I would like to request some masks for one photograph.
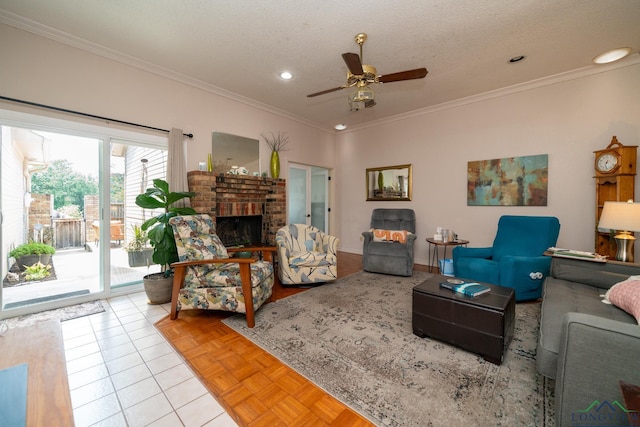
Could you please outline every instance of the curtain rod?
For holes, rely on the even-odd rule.
[[[169,133],[170,130],[163,129],[115,119],[105,117],[71,110],[47,105],[38,103],[6,97],[0,95],[0,99],[8,101],[15,102],[38,107],[82,116],[91,118],[113,122],[147,129]],[[183,133],[183,136],[190,138],[195,136],[191,133],[187,134]]]

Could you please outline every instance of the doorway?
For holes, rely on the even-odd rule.
[[[102,285],[96,272],[99,268],[99,255],[85,248],[86,234],[84,215],[86,208],[85,197],[99,194],[99,158],[102,141],[98,139],[44,131],[31,128],[2,126],[1,206],[3,215],[2,234],[3,263],[2,270],[2,310],[11,311],[35,305],[102,292]],[[32,257],[21,254],[30,252],[41,253]]]
[[[152,211],[143,211],[135,205],[135,197],[144,190],[143,168],[148,181],[165,176],[167,139],[30,115],[0,110],[1,163],[0,208],[0,250],[3,285],[0,289],[0,318],[17,316],[107,297],[116,293],[141,291],[142,276],[160,269],[150,263],[133,267],[128,263],[127,245],[133,237],[133,225],[140,224]],[[27,278],[22,267],[10,253],[14,248],[31,243],[45,244],[54,248],[55,252],[47,262],[37,266],[39,259],[32,263],[41,273],[41,277]],[[13,120],[16,114],[20,115],[20,121]]]
[[[287,184],[288,216],[288,223],[302,224],[311,225],[323,231],[328,232],[329,226],[329,187],[330,175],[328,169],[320,167],[289,163],[288,180]]]

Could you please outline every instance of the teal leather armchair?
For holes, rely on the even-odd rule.
[[[497,233],[492,247],[478,248],[471,248],[458,246],[453,249],[453,261],[454,273],[456,277],[485,282],[515,289],[516,301],[534,300],[540,298],[544,279],[550,272],[551,257],[542,255],[550,247],[555,246],[559,234],[560,226],[559,220],[554,217],[538,216],[514,216],[506,215],[499,218]]]

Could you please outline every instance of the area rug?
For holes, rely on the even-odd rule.
[[[53,319],[57,319],[61,321],[65,321],[106,311],[105,310],[100,300],[92,301],[37,313],[24,315],[6,319],[2,321],[8,328],[13,328],[29,326],[39,322]]]
[[[442,425],[507,426],[553,426],[553,384],[536,372],[535,355],[540,309],[540,303],[517,304],[515,334],[501,366],[494,365],[471,353],[429,338],[419,338],[412,333],[411,318],[412,288],[431,276],[421,271],[408,278],[361,272],[266,305],[256,313],[256,328],[247,329],[245,316],[237,315],[224,320],[226,324],[258,345],[335,397],[376,424],[387,426],[438,426]]]

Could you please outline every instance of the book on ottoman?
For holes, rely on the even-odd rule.
[[[452,291],[473,297],[486,293],[490,291],[489,287],[476,282],[452,281],[440,282],[440,287],[452,290]]]

